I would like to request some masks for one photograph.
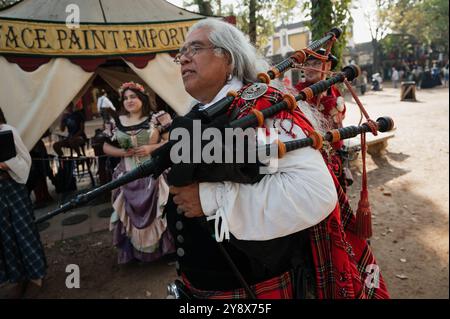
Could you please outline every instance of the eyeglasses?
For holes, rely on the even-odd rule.
[[[202,50],[213,49],[219,48],[217,46],[201,47],[203,46],[196,45],[192,45],[190,46],[182,47],[179,51],[179,53],[175,56],[174,61],[175,63],[180,64],[180,60],[182,56],[184,56],[189,59],[190,59]]]

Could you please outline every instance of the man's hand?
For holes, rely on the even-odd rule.
[[[179,209],[183,211],[185,216],[190,218],[195,217],[200,217],[205,215],[202,209],[200,200],[199,191],[199,183],[194,183],[187,186],[181,187],[170,186],[170,193],[174,195],[173,199],[175,204],[177,204]]]
[[[9,168],[4,162],[0,162],[0,169],[2,170],[6,170],[4,171],[9,170]]]

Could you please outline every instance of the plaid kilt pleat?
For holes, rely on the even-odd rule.
[[[355,232],[356,220],[346,195],[340,186],[335,176],[332,175],[338,194],[338,204],[333,212],[323,221],[310,229],[310,235],[316,274],[316,289],[317,297],[321,299],[351,299],[355,298],[362,299],[385,299],[390,297],[382,276],[373,254],[366,240],[358,237]]]
[[[13,283],[31,279],[39,279],[45,276],[47,266],[44,251],[34,219],[32,204],[25,185],[17,183],[12,180],[0,180],[0,283],[8,282]]]
[[[286,272],[281,275],[250,286],[253,291],[256,295],[257,299],[293,299],[293,293],[292,276],[291,272]],[[185,276],[183,276],[183,282],[195,298],[202,299],[245,299],[249,298],[247,294],[243,288],[224,291],[218,291],[202,290],[194,288]]]

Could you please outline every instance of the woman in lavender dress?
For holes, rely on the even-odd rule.
[[[153,261],[164,255],[174,251],[173,239],[167,229],[167,223],[162,213],[168,197],[168,187],[164,174],[156,179],[149,176],[129,183],[115,190],[112,197],[114,211],[111,217],[110,228],[113,232],[114,244],[119,250],[118,262],[122,264],[136,259],[145,262]],[[165,142],[160,133],[158,127],[151,121],[149,99],[141,85],[131,82],[123,84],[120,89],[121,99],[123,103],[124,114],[116,118],[115,128],[112,137],[113,143],[104,143],[103,150],[107,155],[121,157],[121,161],[114,170],[113,180],[136,167],[141,163],[151,158],[151,153]]]

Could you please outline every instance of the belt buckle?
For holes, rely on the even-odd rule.
[[[177,285],[173,282],[174,283],[170,283],[167,287],[167,295],[166,299],[181,299],[180,297],[180,293],[178,290],[178,289]]]
[[[167,286],[167,290],[168,296],[165,298],[170,299],[182,299],[187,300],[196,299],[193,295],[189,290],[184,284],[184,283],[177,279],[172,283],[171,283]]]

